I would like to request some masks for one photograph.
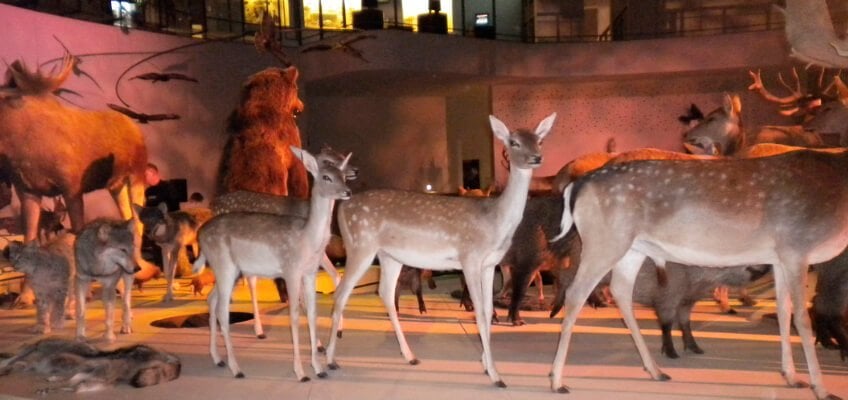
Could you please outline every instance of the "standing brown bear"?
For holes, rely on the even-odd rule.
[[[295,122],[295,113],[303,111],[303,104],[297,93],[298,70],[294,66],[286,68],[268,68],[249,77],[241,92],[239,105],[228,118],[227,129],[229,136],[223,155],[219,171],[219,193],[226,193],[242,190],[278,195],[286,195],[304,198],[308,197],[308,182],[305,168],[292,154],[289,146],[302,147],[299,130]]]

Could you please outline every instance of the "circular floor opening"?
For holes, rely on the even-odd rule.
[[[153,321],[150,326],[161,328],[186,328],[209,327],[209,313],[199,313],[194,314],[173,316]],[[253,319],[253,314],[244,312],[230,312],[230,324],[239,323]]]

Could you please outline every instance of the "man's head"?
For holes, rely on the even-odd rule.
[[[148,163],[145,170],[145,181],[148,186],[153,186],[158,184],[161,180],[159,173],[158,167],[152,163]]]

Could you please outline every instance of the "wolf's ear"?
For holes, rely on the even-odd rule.
[[[105,243],[109,240],[109,236],[112,228],[110,224],[103,224],[98,227],[97,233],[97,237],[100,241]]]

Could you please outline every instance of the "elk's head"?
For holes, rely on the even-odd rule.
[[[743,137],[741,129],[741,103],[738,96],[732,96],[725,94],[722,106],[706,115],[703,120],[684,132],[683,143],[685,149],[689,152],[695,154],[715,155],[722,154],[732,154],[743,146]]]
[[[541,142],[550,131],[557,114],[553,113],[540,122],[535,131],[519,130],[511,133],[504,123],[490,114],[490,122],[494,135],[504,143],[506,156],[510,161],[510,165],[520,169],[534,169],[540,167],[542,160],[542,156],[540,148]]]
[[[22,61],[17,60],[8,66],[6,73],[6,80],[0,91],[0,98],[6,97],[30,95],[34,96],[50,94],[58,90],[69,76],[73,69],[75,60],[71,55],[66,53],[62,63],[57,72],[50,74],[45,74],[39,68],[32,72]]]

